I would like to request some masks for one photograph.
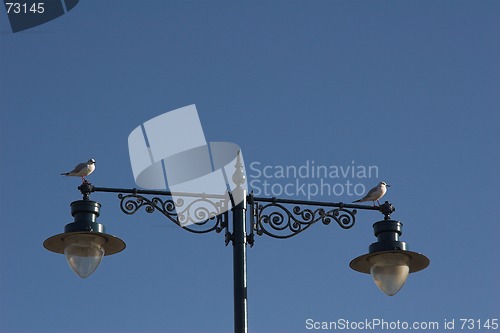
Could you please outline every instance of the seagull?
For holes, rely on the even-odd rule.
[[[86,162],[78,164],[72,171],[65,173],[63,173],[60,175],[81,177],[82,179],[82,183],[83,183],[87,182],[84,177],[90,175],[95,169],[95,162],[97,162],[93,159],[91,159]]]
[[[379,199],[380,199],[384,196],[387,190],[388,189],[386,188],[391,186],[389,185],[384,182],[380,182],[378,185],[373,188],[361,199],[352,202],[355,203],[368,201],[372,201],[375,207],[375,202],[376,200],[380,207]]]

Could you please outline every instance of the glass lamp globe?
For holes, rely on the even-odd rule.
[[[65,240],[67,244],[64,249],[64,253],[71,268],[76,274],[82,278],[86,278],[92,274],[98,267],[105,253],[103,245],[105,243],[105,239],[97,235],[87,234],[79,234],[67,237]]]
[[[375,283],[381,291],[390,296],[395,295],[402,287],[406,281],[410,271],[409,263],[410,259],[408,256],[402,253],[380,253],[369,258],[369,262],[371,263],[370,271]]]

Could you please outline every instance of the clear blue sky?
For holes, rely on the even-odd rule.
[[[128,244],[125,252],[105,258],[96,272],[84,281],[72,273],[63,256],[46,251],[41,243],[71,221],[69,202],[79,199],[78,179],[59,176],[77,163],[94,157],[98,168],[88,179],[97,186],[135,187],[126,144],[129,133],[144,121],[179,107],[196,103],[207,141],[230,141],[242,146],[247,166],[254,161],[264,166],[301,166],[308,162],[329,166],[376,165],[379,177],[329,179],[333,183],[357,182],[368,188],[383,180],[392,185],[386,197],[398,208],[393,218],[404,222],[403,237],[412,250],[422,252],[432,260],[428,269],[410,276],[402,291],[390,298],[377,289],[370,276],[351,271],[348,261],[366,252],[373,241],[372,224],[383,217],[376,212],[359,212],[355,227],[344,231],[336,225],[317,225],[297,237],[283,241],[261,236],[248,252],[249,332],[313,332],[305,327],[308,318],[320,321],[380,319],[388,321],[457,321],[454,332],[461,332],[459,318],[482,319],[500,318],[499,218],[500,122],[500,1],[96,1],[82,0],[71,12],[45,24],[13,35],[2,7],[0,11],[0,146],[1,208],[0,332],[233,332],[232,249],[224,246],[223,234],[194,235],[177,228],[157,214],[138,213],[129,217],[120,212],[115,194],[96,193],[91,197],[102,204],[101,224]],[[314,195],[313,200],[352,202],[357,196]],[[286,184],[295,179],[270,179],[271,183]],[[300,192],[292,198],[306,199]]]

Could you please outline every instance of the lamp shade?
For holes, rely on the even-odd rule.
[[[360,256],[354,259],[350,263],[350,267],[356,271],[372,275],[375,283],[383,292],[390,296],[395,295],[402,287],[406,281],[409,274],[425,269],[430,264],[430,260],[425,256],[416,252],[409,251],[406,243],[398,240],[401,234],[402,226],[400,222],[389,220],[384,220],[374,224],[374,230],[375,234],[378,238],[378,242],[371,244],[369,248],[369,253]]]
[[[65,225],[65,232],[51,237],[45,240],[43,244],[46,249],[56,253],[65,254],[67,261],[74,272],[80,277],[85,278],[92,274],[96,269],[104,256],[114,254],[122,251],[126,246],[124,242],[119,238],[105,233],[104,225],[97,223],[96,220],[99,215],[100,204],[96,202],[88,200],[80,200],[71,203],[71,209],[75,222]]]

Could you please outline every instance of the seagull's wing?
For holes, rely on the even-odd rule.
[[[87,167],[87,163],[81,163],[79,164],[71,171],[68,173],[77,173],[79,172],[86,167]]]
[[[366,199],[371,197],[376,194],[376,193],[379,189],[379,187],[377,186],[373,188],[364,196],[363,200],[364,199]]]

